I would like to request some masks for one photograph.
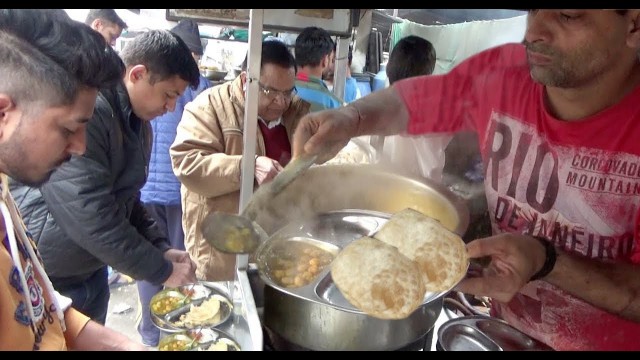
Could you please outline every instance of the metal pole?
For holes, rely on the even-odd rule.
[[[241,182],[239,206],[239,214],[245,208],[250,198],[253,194],[255,169],[256,137],[258,129],[257,121],[258,113],[258,82],[260,75],[260,71],[264,9],[251,9],[250,14],[248,43],[249,47],[248,51],[247,86],[245,105],[243,137],[243,156],[241,162]],[[247,269],[248,261],[248,255],[238,255],[236,261],[237,269]]]
[[[244,120],[243,137],[243,156],[241,162],[241,182],[239,204],[239,214],[246,207],[253,192],[255,168],[256,139],[258,128],[257,122],[258,110],[258,97],[262,42],[262,34],[264,14],[264,9],[251,9],[249,22],[248,51],[248,58]],[[230,297],[234,299],[235,285],[240,289],[242,302],[239,311],[245,314],[250,331],[252,347],[246,350],[262,351],[263,336],[256,305],[253,296],[247,272],[249,255],[236,255],[236,264],[235,281],[230,287]],[[240,316],[235,316],[233,321],[240,321]],[[238,326],[235,322],[233,326]]]
[[[348,60],[348,46],[351,38],[345,38],[339,37],[337,38],[334,73],[333,93],[338,97],[344,102],[344,94]]]

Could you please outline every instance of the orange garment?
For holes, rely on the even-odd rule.
[[[19,227],[26,230],[22,221],[14,217],[12,223],[15,228],[15,237],[18,255],[26,282],[33,311],[33,327],[28,309],[20,275],[12,259],[10,242],[5,221],[11,221],[0,213],[0,236],[2,240],[0,247],[0,350],[65,350],[73,347],[73,341],[90,319],[71,308],[65,312],[66,331],[63,331],[63,326],[56,311],[56,305],[55,296],[47,285],[48,281],[45,274],[41,274],[34,262],[42,263],[34,244],[30,237],[25,239],[20,236]],[[14,201],[9,193],[5,174],[0,174],[2,178],[2,191],[2,197],[7,207],[18,214]],[[28,246],[33,247],[36,255],[34,259],[28,250]]]

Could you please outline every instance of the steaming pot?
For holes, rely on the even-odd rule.
[[[317,214],[331,211],[347,209],[360,209],[392,214],[410,207],[440,221],[444,226],[460,235],[464,234],[469,224],[469,211],[464,201],[442,185],[424,178],[414,178],[390,171],[379,165],[367,164],[331,164],[311,167],[268,203],[249,216],[254,220],[270,235],[287,224],[303,221]]]
[[[355,239],[374,233],[387,221],[391,214],[408,207],[414,208],[441,221],[446,227],[462,235],[468,225],[468,211],[460,199],[438,184],[405,177],[384,170],[375,165],[325,165],[311,168],[293,183],[257,216],[257,222],[271,234],[268,240],[259,247],[255,255],[256,264],[260,270],[260,278],[265,284],[263,294],[257,288],[257,306],[264,305],[263,321],[268,337],[279,339],[281,343],[296,345],[295,349],[324,350],[399,350],[420,342],[433,327],[442,308],[444,293],[427,293],[422,305],[405,320],[384,320],[369,316],[354,307],[345,299],[332,281],[329,267],[321,271],[311,283],[297,288],[281,287],[264,268],[277,243],[284,241],[311,241],[327,249],[340,249]],[[280,225],[288,220],[288,224]]]

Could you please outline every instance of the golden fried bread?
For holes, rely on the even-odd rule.
[[[437,221],[413,209],[405,209],[393,215],[373,237],[397,248],[400,253],[417,263],[422,276],[426,291],[436,292],[449,290],[453,287],[465,276],[469,262],[464,242],[458,235],[450,231]]]
[[[402,319],[407,317],[421,305],[425,292],[425,288],[417,264],[399,253],[398,249],[383,242],[369,237],[364,237],[349,244],[338,254],[331,265],[331,273],[334,283],[349,302],[356,307],[371,316],[383,319]]]

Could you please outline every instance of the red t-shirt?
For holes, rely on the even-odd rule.
[[[546,111],[543,100],[544,86],[533,81],[529,73],[524,46],[518,44],[509,44],[485,51],[470,58],[445,75],[419,77],[396,82],[395,87],[407,106],[410,116],[408,131],[413,134],[432,132],[452,132],[470,128],[478,133],[485,167],[485,189],[494,233],[513,232],[545,237],[564,249],[593,259],[640,262],[639,238],[636,228],[640,199],[640,88],[635,89],[616,105],[580,121],[572,122],[558,120]],[[595,307],[546,282],[536,281],[529,284],[507,304],[496,303],[493,312],[517,328],[559,350],[640,350],[640,324],[626,320]]]

